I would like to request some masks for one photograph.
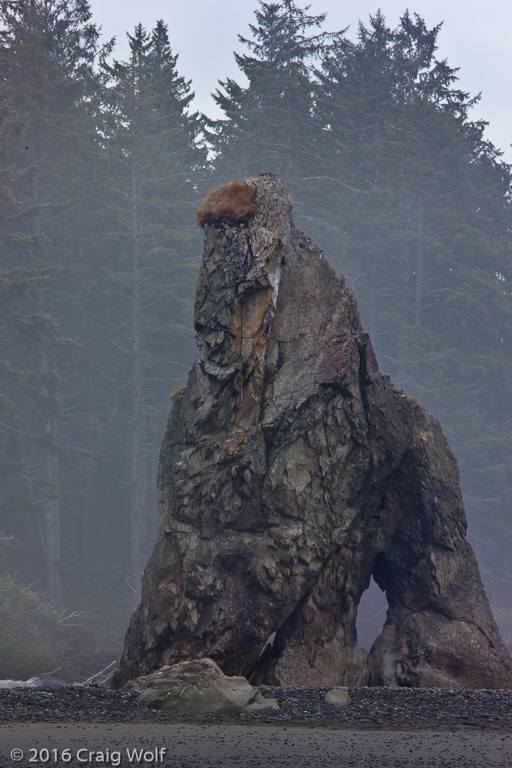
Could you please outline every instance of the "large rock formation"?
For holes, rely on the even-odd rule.
[[[512,661],[500,637],[483,590],[475,557],[465,538],[466,524],[455,461],[437,421],[380,375],[369,338],[362,328],[352,291],[332,269],[317,246],[293,226],[290,199],[279,179],[268,173],[248,181],[238,207],[234,185],[216,191],[212,205],[207,200],[198,214],[205,227],[205,247],[195,306],[197,357],[184,392],[175,397],[162,449],[159,476],[161,527],[143,582],[142,602],[132,619],[115,685],[168,664],[204,657],[214,659],[226,674],[250,676],[257,684],[512,687]],[[372,576],[387,595],[389,606],[385,625],[369,656],[356,644],[356,607]],[[257,663],[262,648],[273,631],[277,633],[272,651]]]

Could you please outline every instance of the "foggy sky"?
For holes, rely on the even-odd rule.
[[[365,23],[380,5],[390,26],[395,28],[401,15],[407,7],[424,18],[429,28],[443,21],[437,58],[447,58],[451,67],[460,67],[458,86],[473,96],[482,91],[482,99],[469,116],[474,120],[483,119],[490,122],[485,136],[505,152],[504,158],[512,163],[512,45],[512,0],[432,0],[321,0],[297,0],[297,5],[304,8],[309,3],[311,15],[327,12],[325,29],[332,31],[350,27],[348,34],[355,35],[359,18]],[[122,0],[90,0],[94,22],[102,27],[104,38],[116,37],[115,57],[122,59],[127,57],[126,31],[132,32],[139,21],[150,31],[161,18],[167,23],[173,52],[179,54],[178,67],[180,75],[191,80],[196,96],[193,106],[213,118],[221,115],[210,95],[217,86],[217,80],[231,77],[240,82],[244,82],[234,60],[233,51],[244,52],[236,34],[251,37],[248,25],[254,22],[254,10],[259,6],[256,0],[177,0]]]

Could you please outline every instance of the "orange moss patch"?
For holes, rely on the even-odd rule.
[[[171,394],[171,400],[173,401],[177,398],[182,397],[185,392],[186,387],[185,386],[181,386],[174,390]]]
[[[229,219],[239,222],[255,214],[257,210],[255,199],[255,190],[245,182],[240,180],[227,183],[211,191],[196,212],[196,219],[199,225],[203,226],[207,223],[213,223],[223,219]]]

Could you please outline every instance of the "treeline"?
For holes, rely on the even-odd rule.
[[[129,36],[130,52],[126,61],[116,61],[112,43],[102,45],[87,0],[0,0],[0,347],[0,569],[36,586],[58,608],[90,610],[121,633],[153,542],[157,521],[155,482],[158,453],[173,390],[183,384],[194,357],[192,307],[201,254],[201,233],[194,221],[194,210],[207,189],[232,179],[270,171],[282,176],[294,199],[296,223],[321,244],[334,266],[353,284],[364,324],[375,345],[382,370],[441,420],[459,462],[471,531],[489,595],[504,634],[512,637],[506,617],[510,591],[512,398],[511,225],[511,169],[484,135],[485,124],[469,119],[475,100],[457,88],[456,70],[435,57],[439,26],[429,30],[420,16],[405,13],[393,29],[378,11],[350,40],[346,32],[321,33],[325,15],[313,16],[290,0],[260,4],[235,61],[248,82],[221,81],[214,97],[225,116],[215,121],[192,111],[192,86],[182,75],[163,20],[149,32],[139,24]]]

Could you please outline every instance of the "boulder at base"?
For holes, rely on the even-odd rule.
[[[345,707],[351,705],[351,698],[347,690],[337,688],[329,690],[325,695],[324,699],[326,703],[334,705],[340,707]]]
[[[205,658],[188,662],[183,662],[170,666],[165,666],[150,675],[140,677],[124,687],[128,689],[139,691],[138,701],[149,707],[162,710],[172,710],[183,713],[196,714],[236,715],[245,714],[268,715],[277,711],[279,707],[275,699],[267,699],[243,677],[227,677],[212,660]]]

